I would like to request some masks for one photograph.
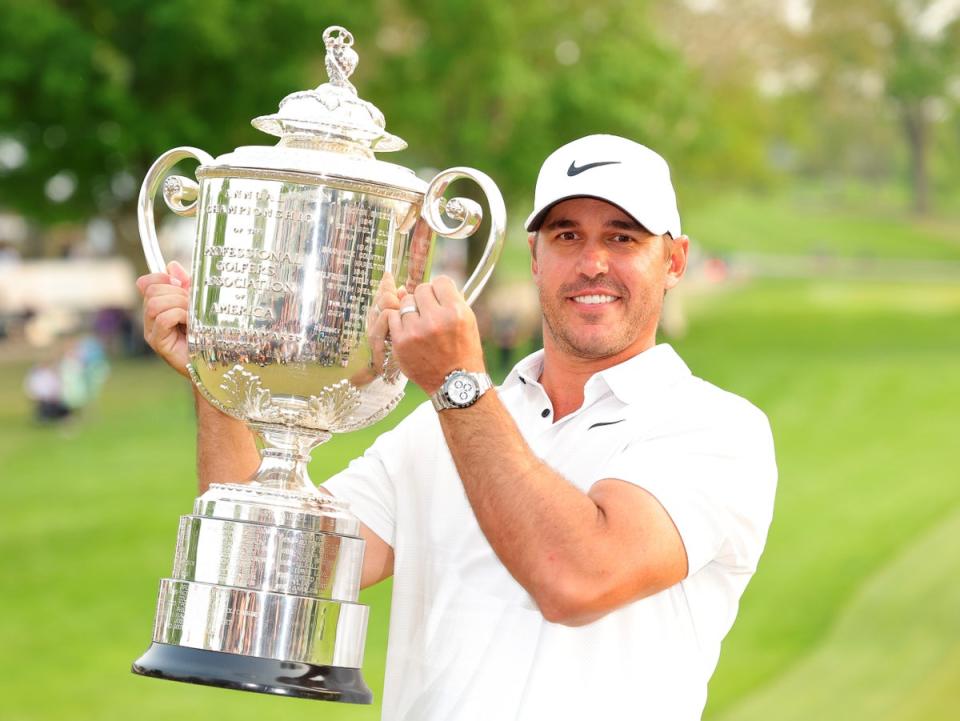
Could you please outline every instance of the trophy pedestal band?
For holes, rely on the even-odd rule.
[[[373,697],[362,676],[363,650],[369,609],[357,601],[363,557],[363,539],[350,534],[359,531],[359,522],[333,499],[267,488],[229,484],[213,486],[194,506],[201,514],[181,516],[172,578],[161,579],[151,647],[132,665],[132,671],[140,675],[227,688],[321,700],[369,704]]]
[[[317,665],[307,663],[283,661],[165,644],[154,642],[132,666],[132,671],[140,675],[231,689],[319,700],[364,704],[372,703],[372,693],[365,683],[360,669]]]
[[[369,609],[366,605],[169,579],[161,580],[153,642],[280,661],[361,669],[365,636]]]
[[[349,602],[356,601],[360,587],[364,542],[361,538],[257,523],[190,515],[181,517],[172,577],[180,580]]]

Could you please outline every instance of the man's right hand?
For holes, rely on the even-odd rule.
[[[166,273],[152,273],[139,277],[136,284],[144,299],[144,338],[153,350],[176,371],[185,377],[190,377],[186,368],[188,361],[186,326],[188,313],[190,274],[176,261],[168,264]]]

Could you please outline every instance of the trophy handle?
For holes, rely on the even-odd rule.
[[[462,292],[468,304],[472,304],[487,282],[499,257],[503,245],[506,225],[506,211],[502,195],[493,180],[483,172],[468,167],[455,167],[441,172],[431,182],[426,192],[422,215],[432,230],[443,236],[458,239],[469,237],[477,230],[482,219],[482,209],[475,201],[465,198],[453,198],[448,201],[442,196],[451,182],[463,178],[473,180],[484,191],[490,210],[491,222],[489,235],[482,255],[477,265],[463,286]],[[449,225],[443,214],[452,220],[457,221],[458,225]]]
[[[161,155],[150,168],[141,186],[137,208],[139,232],[147,264],[151,272],[166,272],[166,265],[160,249],[156,233],[154,217],[154,198],[162,182],[164,200],[167,206],[178,215],[189,217],[196,214],[199,187],[195,180],[180,176],[171,176],[165,179],[167,172],[180,161],[187,158],[197,159],[201,164],[209,164],[213,162],[212,156],[202,150],[187,146],[182,146],[170,150]]]

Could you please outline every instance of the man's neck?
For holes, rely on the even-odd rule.
[[[543,369],[539,380],[552,403],[554,414],[554,422],[579,409],[583,404],[585,384],[594,374],[619,364],[654,346],[655,338],[633,345],[614,355],[602,358],[581,358],[560,350],[550,337],[544,337]]]

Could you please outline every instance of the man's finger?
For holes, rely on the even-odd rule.
[[[171,277],[171,284],[175,285],[179,285],[184,288],[189,287],[191,281],[191,277],[187,270],[177,261],[172,261],[167,265],[167,270]]]
[[[403,328],[399,312],[398,310],[388,309],[382,314],[388,325],[390,337],[394,343],[403,336]]]
[[[409,295],[401,302],[398,314],[401,324],[406,323],[409,328],[410,324],[420,317],[420,308],[415,296]]]
[[[187,299],[181,294],[172,294],[157,295],[148,300],[145,305],[146,314],[148,318],[156,318],[162,313],[172,308],[181,308],[185,313],[187,310]]]
[[[176,295],[184,298],[185,303],[188,297],[187,290],[179,286],[168,284],[156,283],[147,287],[144,292],[144,296],[147,300],[164,295]]]
[[[433,287],[430,283],[419,284],[414,293],[417,307],[421,315],[426,315],[432,313],[439,308],[439,302],[435,293]]]
[[[368,327],[368,338],[371,350],[373,367],[378,371],[382,367],[385,360],[386,344],[386,338],[389,330],[386,313],[381,313],[372,324]]]
[[[392,276],[386,272],[381,279],[376,293],[374,299],[374,312],[379,313],[388,308],[399,308],[400,298]]]
[[[395,281],[391,273],[385,271],[378,286],[378,291],[380,292],[396,294],[397,290]]]
[[[136,284],[139,291],[144,295],[146,288],[157,283],[164,284],[170,284],[170,275],[166,273],[150,273],[141,276],[136,280]]]
[[[463,295],[451,278],[442,275],[432,280],[433,291],[437,298],[440,305],[444,307],[449,307],[465,302]]]
[[[375,310],[382,311],[389,308],[398,309],[400,304],[400,299],[396,292],[379,292],[374,298]]]
[[[154,323],[154,332],[158,329],[168,331],[175,328],[179,325],[186,325],[188,318],[187,310],[183,308],[175,307],[166,310],[158,314]]]
[[[177,308],[172,308],[157,316],[156,322],[152,324],[146,338],[150,346],[166,360],[170,362],[168,355],[183,336],[183,331],[179,328],[187,322],[187,314],[185,310]]]

